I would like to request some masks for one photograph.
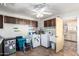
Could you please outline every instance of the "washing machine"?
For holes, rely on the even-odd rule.
[[[31,41],[32,39],[32,47],[34,48],[40,46],[40,35],[36,34],[33,34],[32,37]]]

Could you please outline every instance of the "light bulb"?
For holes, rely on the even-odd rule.
[[[44,16],[44,15],[39,13],[39,14],[36,15],[36,17],[39,17],[37,18],[42,17]]]

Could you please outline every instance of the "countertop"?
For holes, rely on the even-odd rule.
[[[0,35],[0,45],[4,39],[7,40],[11,39],[15,39],[17,37],[13,36],[15,37],[1,37]]]

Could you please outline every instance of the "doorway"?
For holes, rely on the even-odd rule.
[[[71,19],[64,20],[64,41],[65,39],[64,44],[64,52],[65,54],[63,55],[67,55],[71,56],[74,55],[72,56],[77,55],[77,19],[75,18],[69,18]]]

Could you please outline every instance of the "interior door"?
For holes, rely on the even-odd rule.
[[[64,35],[63,28],[64,30],[63,25],[63,20],[59,17],[57,17],[56,20],[56,52],[58,52],[63,49],[64,45]]]

